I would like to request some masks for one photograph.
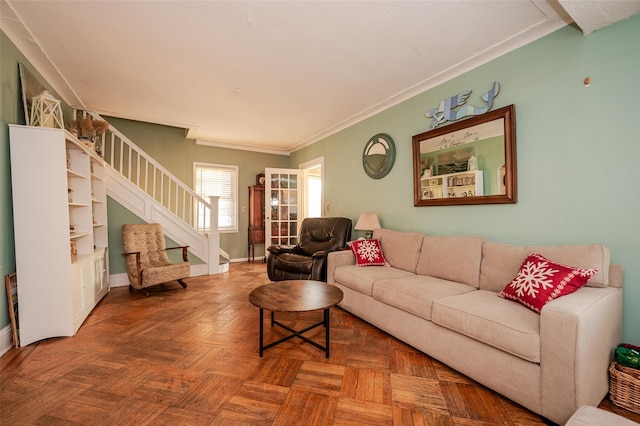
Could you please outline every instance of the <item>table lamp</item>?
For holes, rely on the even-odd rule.
[[[361,230],[365,231],[365,239],[371,239],[373,234],[373,230],[382,228],[381,227],[376,213],[370,212],[362,212],[354,228],[356,230]]]

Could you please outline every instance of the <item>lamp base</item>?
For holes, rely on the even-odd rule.
[[[372,239],[373,235],[373,231],[366,231],[364,235],[364,238],[368,240],[371,239]]]

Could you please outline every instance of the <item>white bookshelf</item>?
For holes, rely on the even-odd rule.
[[[18,303],[20,342],[22,346],[50,337],[74,335],[96,304],[109,291],[108,274],[108,254],[105,161],[69,132],[59,129],[10,125],[10,146],[18,291]],[[71,244],[76,246],[76,254],[72,254]]]

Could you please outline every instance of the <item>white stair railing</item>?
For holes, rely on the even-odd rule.
[[[209,239],[208,257],[202,260],[209,262],[209,273],[217,273],[220,249],[219,244],[220,238],[217,223],[217,197],[211,197],[211,203],[201,197],[114,127],[110,123],[107,131],[96,140],[96,151],[100,153],[115,172],[157,202],[175,217],[204,237]],[[97,120],[106,121],[99,114],[88,111],[77,110],[77,114],[88,115]],[[212,205],[216,206],[215,212],[211,210]]]
[[[219,196],[210,196],[210,206],[212,207],[210,210],[210,219],[211,229],[208,235],[208,261],[210,271],[212,267],[211,265],[219,265],[220,261],[220,235],[218,227]],[[223,272],[227,270],[228,266],[228,264],[218,269],[218,271]]]
[[[208,220],[210,215],[210,203],[201,197],[115,128],[110,125],[108,129],[96,143],[96,149],[100,150],[106,161],[109,164],[125,178],[158,202],[173,214],[202,234],[209,232]],[[103,120],[98,114],[88,112],[94,119]]]

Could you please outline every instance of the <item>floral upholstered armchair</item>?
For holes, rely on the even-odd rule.
[[[130,284],[129,290],[137,289],[143,291],[148,298],[148,287],[176,280],[184,289],[188,285],[182,280],[190,276],[190,266],[187,255],[187,246],[166,248],[165,237],[161,225],[157,224],[126,224],[122,226],[124,253],[126,260],[126,269]],[[172,263],[167,254],[167,250],[182,249],[183,262],[177,263]]]

